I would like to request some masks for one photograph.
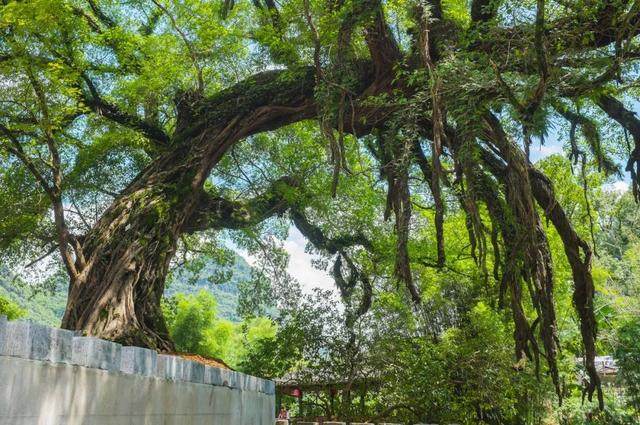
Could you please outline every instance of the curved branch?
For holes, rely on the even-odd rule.
[[[573,296],[574,304],[580,318],[581,333],[585,350],[585,366],[591,381],[587,389],[590,401],[596,389],[600,410],[604,409],[603,395],[600,380],[595,367],[596,348],[595,344],[597,329],[597,325],[594,313],[593,299],[595,292],[591,269],[591,262],[592,252],[587,242],[580,238],[574,229],[564,211],[555,198],[551,182],[539,171],[530,166],[529,173],[532,190],[536,200],[543,209],[547,218],[551,220],[562,240],[567,259],[571,267],[575,288]]]
[[[369,277],[358,268],[345,250],[353,246],[360,246],[372,253],[373,245],[366,236],[359,232],[355,234],[344,234],[331,238],[327,237],[319,227],[311,223],[300,209],[294,208],[290,212],[290,216],[298,229],[316,248],[332,254],[338,254],[333,267],[332,272],[335,282],[339,289],[343,300],[348,303],[356,284],[360,281],[363,293],[358,307],[355,312],[355,316],[349,313],[347,321],[352,324],[355,319],[365,314],[371,308],[373,289]],[[343,259],[349,271],[349,276],[345,278],[342,272]]]
[[[388,24],[387,24],[381,4],[379,0],[371,0],[363,2],[368,10],[373,14],[372,22],[365,27],[365,38],[375,69],[376,79],[380,80],[384,78],[388,78],[393,76],[393,67],[398,63],[402,56],[401,52]]]
[[[584,153],[578,146],[577,141],[575,136],[576,128],[580,126],[585,139],[597,163],[599,172],[603,170],[608,174],[620,174],[618,167],[602,148],[601,143],[600,135],[597,127],[593,120],[582,114],[572,111],[564,105],[557,103],[554,107],[558,113],[564,117],[571,125],[570,135],[571,151],[569,158],[575,165]]]
[[[325,235],[321,228],[311,223],[301,209],[294,208],[290,211],[290,215],[294,224],[298,229],[316,248],[327,252],[331,254],[335,254],[347,248],[354,246],[361,246],[369,251],[373,251],[373,245],[369,239],[363,234],[359,232],[355,234],[345,234],[330,238]]]
[[[626,166],[626,170],[631,174],[632,189],[636,202],[640,202],[640,122],[635,113],[624,107],[623,103],[612,96],[608,95],[601,95],[595,100],[599,107],[611,118],[617,122],[627,131],[632,135],[634,142],[634,147],[631,151]]]
[[[575,290],[573,296],[574,304],[580,320],[581,334],[585,350],[585,367],[590,378],[590,382],[587,390],[590,401],[596,390],[600,409],[604,408],[603,396],[599,377],[595,368],[595,362],[596,350],[595,343],[597,328],[593,307],[594,287],[593,278],[591,272],[591,262],[592,252],[590,247],[576,232],[561,206],[555,197],[551,183],[540,171],[529,165],[528,172],[532,193],[536,201],[544,211],[546,217],[552,222],[563,242],[566,257],[571,267]],[[495,176],[503,176],[507,169],[507,164],[503,162],[493,154],[481,148],[481,158]]]
[[[277,180],[262,194],[246,201],[233,201],[220,197],[213,196],[203,193],[200,197],[194,213],[184,225],[183,230],[187,233],[193,233],[210,229],[240,229],[253,226],[271,217],[284,214],[291,206],[288,195],[292,189],[298,187],[298,183],[289,177],[285,176]]]

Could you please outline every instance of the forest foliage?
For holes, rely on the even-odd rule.
[[[578,420],[634,421],[638,400],[603,390],[595,365],[596,353],[618,353],[629,390],[635,392],[634,340],[638,310],[640,119],[636,116],[640,21],[636,0],[264,0],[242,1],[159,0],[1,0],[0,9],[0,261],[23,280],[50,283],[53,276],[65,277],[68,295],[60,326],[118,342],[170,352],[180,348],[229,358],[238,367],[272,378],[292,371],[337,374],[355,383],[355,372],[381,371],[376,396],[357,403],[347,390],[340,399],[341,414],[492,423],[540,422],[556,403],[565,423],[576,408]],[[255,260],[239,288],[238,325],[215,316],[216,302],[203,292],[162,300],[172,275],[195,278],[212,263],[221,268],[211,281],[228,281],[235,249],[242,249]],[[317,267],[332,274],[340,299],[305,294],[287,272],[288,258],[283,242],[293,226],[307,239]],[[563,152],[536,162],[536,150],[561,147]],[[624,196],[604,188],[623,179],[630,188]],[[574,362],[582,357],[582,381],[574,385]],[[588,400],[581,412],[575,400]],[[324,412],[337,413],[331,402]]]

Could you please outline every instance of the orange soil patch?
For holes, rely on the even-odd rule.
[[[195,361],[209,366],[226,369],[233,370],[225,362],[219,359],[205,357],[200,355],[188,353],[170,353],[173,355],[179,356],[185,359]]]

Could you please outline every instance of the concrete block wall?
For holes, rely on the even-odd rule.
[[[119,344],[91,337],[83,337],[73,332],[20,321],[9,321],[0,316],[0,425],[136,425],[140,424],[185,425],[273,425],[275,413],[275,386],[273,382],[226,369],[212,367],[178,357],[161,354],[139,347],[123,347]]]

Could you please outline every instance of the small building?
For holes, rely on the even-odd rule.
[[[598,374],[600,377],[602,382],[605,383],[613,384],[616,382],[618,371],[618,367],[615,360],[612,356],[606,355],[608,356],[596,356],[594,363]],[[580,379],[586,379],[586,373],[584,369],[580,369],[579,374]],[[584,359],[580,357],[576,359],[576,363],[581,366],[584,365]]]
[[[294,398],[297,404],[298,417],[316,420],[329,420],[334,418],[339,405],[347,400],[351,402],[357,400],[360,410],[364,411],[365,400],[368,392],[377,390],[381,384],[375,376],[361,374],[349,379],[332,375],[321,375],[307,370],[295,371],[274,380],[276,384],[276,412],[280,411],[284,398]],[[322,415],[315,414],[321,405]]]

